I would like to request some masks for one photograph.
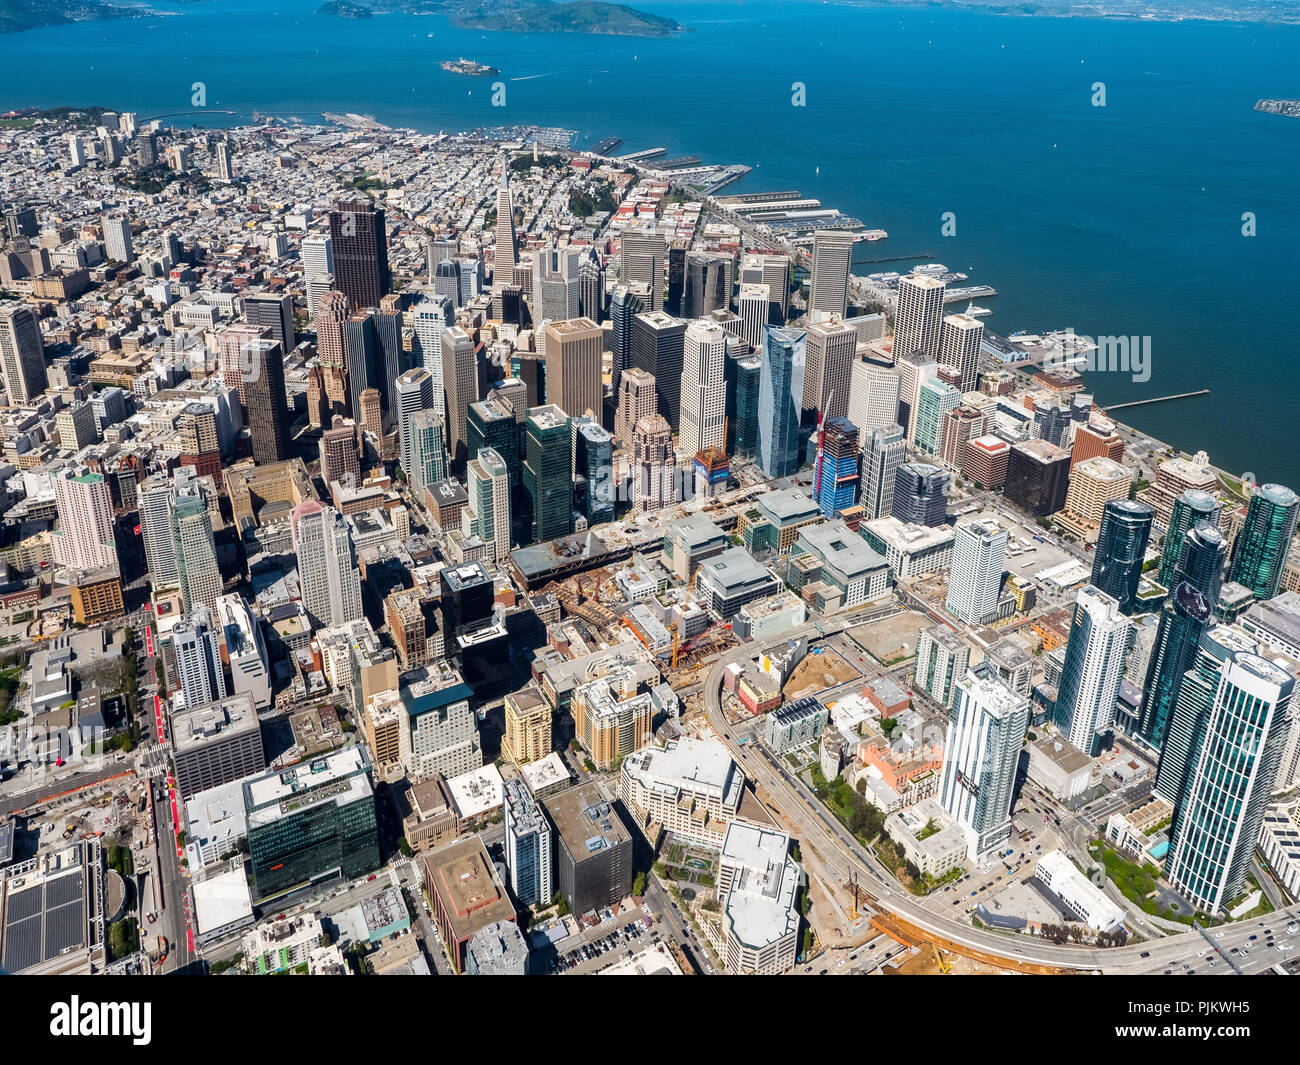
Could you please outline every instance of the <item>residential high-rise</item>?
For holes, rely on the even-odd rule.
[[[367,201],[340,202],[329,213],[330,235],[333,247],[335,266],[334,272],[337,289],[346,295],[353,309],[378,308],[382,297],[391,287],[384,211]]]
[[[611,383],[615,394],[619,394],[621,383],[621,374],[633,366],[632,351],[633,320],[640,314],[646,311],[650,302],[650,290],[645,284],[632,283],[615,286],[610,299],[610,317],[612,325],[611,346]],[[653,369],[646,372],[653,375]]]
[[[105,243],[105,256],[110,263],[129,264],[134,260],[134,255],[130,223],[123,214],[103,214],[101,222]]]
[[[1269,798],[1291,725],[1291,701],[1295,680],[1291,673],[1253,653],[1237,652],[1223,659],[1218,684],[1196,744],[1187,784],[1176,802],[1165,875],[1171,885],[1196,906],[1214,915],[1244,891]]]
[[[954,616],[972,625],[984,625],[996,619],[1008,538],[1005,530],[991,519],[958,521],[954,528],[953,555],[945,607]]]
[[[1212,603],[1217,603],[1223,580],[1224,565],[1227,554],[1227,542],[1216,526],[1206,522],[1200,522],[1186,533],[1173,579],[1174,586],[1184,582],[1192,584]]]
[[[1123,614],[1133,614],[1138,606],[1137,594],[1153,519],[1153,510],[1148,504],[1118,498],[1105,505],[1094,555],[1091,584],[1116,600]]]
[[[1127,500],[1132,486],[1132,474],[1128,469],[1117,462],[1102,456],[1097,456],[1078,463],[1072,463],[1065,503],[1065,512],[1089,526],[1100,526],[1107,504],[1113,501]]]
[[[956,684],[966,675],[970,662],[970,647],[958,632],[944,625],[935,624],[918,635],[913,681],[915,685],[937,703],[945,707],[951,707],[956,693]]]
[[[113,510],[107,483],[101,474],[63,469],[53,476],[58,527],[50,536],[52,557],[55,564],[81,570],[94,570],[119,565],[115,542]]]
[[[1186,535],[1193,527],[1202,522],[1206,522],[1217,528],[1223,504],[1212,492],[1196,489],[1188,489],[1175,499],[1164,541],[1162,554],[1156,577],[1160,584],[1167,588],[1173,588],[1176,573],[1186,542]]]
[[[467,483],[468,504],[463,516],[467,533],[478,536],[487,548],[490,562],[502,563],[506,561],[510,546],[510,472],[503,458],[490,447],[483,447],[467,465]]]
[[[669,424],[661,415],[654,414],[644,418],[635,426],[633,446],[633,504],[640,513],[658,511],[676,500],[676,465]]]
[[[44,354],[44,345],[36,315],[30,307],[15,303],[0,305],[0,371],[10,406],[22,406],[30,404],[46,390],[48,383]]]
[[[818,411],[823,418],[844,417],[848,415],[851,393],[851,372],[857,345],[857,331],[841,320],[829,319],[809,322],[806,331],[806,365],[804,373],[801,418],[808,419]]]
[[[573,532],[572,507],[571,421],[558,406],[550,404],[529,409],[525,424],[526,455],[523,473],[524,486],[532,506],[532,533],[534,542],[546,542]]]
[[[254,461],[260,465],[283,461],[289,454],[289,417],[281,344],[275,340],[257,339],[242,345],[247,367],[245,376],[244,399]]]
[[[899,469],[905,458],[906,444],[901,426],[895,423],[884,427],[873,428],[862,435],[862,467],[860,503],[864,510],[864,520],[870,520],[893,515],[893,498]]]
[[[620,278],[626,282],[640,282],[647,286],[649,297],[647,307],[650,312],[662,312],[665,280],[664,259],[666,250],[664,237],[652,225],[626,229],[622,235],[620,247]],[[661,374],[656,373],[657,380]]]
[[[941,364],[952,367],[961,375],[958,390],[963,393],[972,392],[977,388],[981,346],[983,340],[984,326],[980,321],[965,314],[944,316],[940,329],[938,360]]]
[[[579,314],[598,324],[604,321],[605,272],[596,250],[592,247],[581,259],[579,266]]]
[[[1258,488],[1251,497],[1244,524],[1234,543],[1228,579],[1249,588],[1260,601],[1273,598],[1277,593],[1300,513],[1300,501],[1291,489],[1275,484],[1267,484]]]
[[[769,295],[769,309],[764,323],[781,326],[785,324],[788,312],[790,288],[790,273],[791,265],[789,256],[775,253],[746,253],[741,258],[737,280],[742,286],[760,283],[767,287]],[[755,349],[761,342],[761,332],[759,338],[752,342]]]
[[[187,709],[194,709],[225,698],[228,694],[222,662],[220,630],[213,622],[213,614],[206,606],[199,606],[171,629],[170,637],[175,658],[180,689],[184,696],[184,704]]]
[[[412,465],[413,439],[410,422],[411,416],[420,411],[434,409],[435,400],[434,381],[432,374],[425,367],[418,367],[404,372],[396,378],[395,383],[397,393],[395,415],[400,441],[400,462],[404,471],[409,471]]]
[[[554,894],[552,832],[550,824],[522,778],[516,777],[504,782],[503,801],[505,863],[512,895],[520,903],[527,906],[545,906],[550,904]]]
[[[505,724],[501,742],[502,753],[511,761],[521,766],[544,758],[552,751],[552,725],[553,711],[550,703],[535,683],[531,683],[519,691],[506,695],[503,701]]]
[[[679,444],[685,453],[693,454],[707,448],[723,448],[725,443],[726,393],[725,371],[727,332],[717,324],[707,321],[692,321],[684,332],[683,367],[680,386],[681,404]]]
[[[1184,582],[1174,587],[1163,606],[1143,688],[1143,695],[1138,717],[1137,737],[1157,752],[1163,749],[1170,722],[1184,676],[1192,667],[1201,637],[1213,621],[1213,601],[1192,584]]]
[[[303,606],[315,624],[324,627],[337,627],[362,617],[361,585],[356,556],[349,528],[342,515],[335,510],[313,501],[295,507],[291,516],[294,550],[297,555]]]
[[[847,314],[849,285],[854,238],[851,232],[820,230],[814,233],[813,257],[809,304],[810,311],[836,315],[843,317]]]
[[[618,388],[614,434],[628,450],[632,447],[635,428],[641,419],[656,413],[655,381],[653,375],[641,369],[633,367],[623,371]]]
[[[169,515],[173,557],[184,609],[188,612],[200,603],[214,610],[224,587],[217,561],[208,499],[190,467],[184,467],[175,474],[169,500]]]
[[[985,434],[988,426],[988,416],[979,408],[973,405],[961,404],[945,414],[941,432],[941,445],[938,456],[945,467],[958,471],[963,471],[967,445]]]
[[[494,269],[493,277],[494,285],[499,286],[508,282],[518,261],[513,202],[509,181],[509,162],[503,158],[501,166],[501,181],[496,194],[496,207]]]
[[[859,480],[860,454],[858,430],[846,417],[835,417],[823,419],[814,469],[813,495],[822,513],[829,519],[839,518],[843,511],[857,504]]]
[[[939,786],[939,804],[950,814],[966,836],[969,859],[978,861],[1009,838],[1011,831],[1011,810],[1017,769],[1029,719],[1029,702],[1003,685],[987,667],[981,665],[957,682],[944,747],[944,757]]]
[[[463,470],[468,454],[467,446],[466,421],[468,405],[479,400],[477,358],[473,339],[461,326],[452,326],[442,332],[442,382],[446,405],[446,444],[453,470]]]
[[[631,365],[653,375],[656,385],[658,412],[664,416],[672,426],[680,426],[681,408],[681,382],[684,358],[684,338],[686,323],[658,310],[636,315],[632,322],[631,337]]]
[[[1091,757],[1099,752],[1103,738],[1111,729],[1129,642],[1132,624],[1121,612],[1114,598],[1089,585],[1079,592],[1054,710],[1054,721],[1068,742]]]
[[[243,298],[247,321],[252,325],[264,328],[269,338],[280,343],[282,356],[286,356],[293,351],[296,343],[293,314],[293,299],[289,294],[256,293]]]
[[[806,335],[804,331],[791,328],[770,326],[765,330],[762,348],[758,403],[758,465],[768,477],[776,478],[793,475],[800,467],[799,439],[806,351]]]
[[[918,350],[933,358],[939,356],[945,291],[945,283],[931,276],[914,274],[902,278],[899,282],[893,344],[893,355],[896,363]]]
[[[921,462],[903,462],[897,468],[891,504],[891,515],[906,523],[935,527],[944,525],[952,475],[935,465]]]
[[[921,389],[925,381],[938,377],[938,365],[934,358],[927,353],[916,351],[900,357],[897,362],[900,379],[899,421],[907,430],[907,438],[910,445],[914,442],[918,421],[917,415]]]
[[[752,350],[757,350],[761,343],[764,325],[769,324],[771,309],[770,294],[767,285],[757,284],[741,284],[737,301],[737,312],[741,322],[740,334]]]
[[[568,320],[552,321],[545,328],[546,395],[549,402],[557,406],[572,418],[590,412],[599,418],[603,408],[603,390],[601,366],[603,349],[602,330],[591,318],[575,318]]]
[[[899,423],[899,410],[901,390],[901,376],[894,366],[863,358],[856,360],[851,364],[849,402],[847,417],[865,434],[877,429],[884,429]]]

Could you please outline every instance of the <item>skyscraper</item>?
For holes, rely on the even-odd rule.
[[[671,437],[671,430],[666,420],[660,415],[654,414],[641,419],[634,430],[633,463],[633,504],[638,512],[653,512],[661,509],[676,500],[676,464]]]
[[[1237,652],[1223,658],[1218,684],[1200,733],[1187,783],[1176,804],[1164,874],[1171,884],[1198,907],[1215,914],[1243,892],[1266,809],[1291,724],[1291,699],[1296,679],[1286,670],[1251,652]]]
[[[554,895],[552,840],[552,827],[521,777],[506,781],[503,787],[503,803],[505,864],[509,875],[510,887],[515,899],[525,905],[549,905]]]
[[[613,436],[596,422],[587,417],[580,422],[574,422],[574,476],[576,491],[575,507],[587,517],[590,526],[614,520],[616,488],[614,477],[612,453]]]
[[[360,460],[356,423],[350,419],[345,420],[339,415],[334,415],[330,427],[322,430],[319,448],[320,456],[321,476],[327,489],[336,481],[346,485],[356,486],[360,481]],[[404,464],[404,469],[409,471],[410,467]]]
[[[200,603],[215,611],[217,600],[224,589],[217,561],[208,500],[191,467],[182,467],[174,476],[170,499],[170,522],[172,538],[172,551],[184,608],[188,612]]]
[[[289,447],[288,431],[289,417],[281,345],[275,340],[257,339],[243,345],[248,368],[245,378],[244,397],[254,460],[259,465],[282,461],[288,457]]]
[[[381,347],[376,327],[375,312],[367,310],[352,314],[346,321],[345,344],[347,361],[346,376],[349,395],[349,410],[358,423],[362,423],[364,416],[360,397],[367,389],[376,388],[381,379]]]
[[[1223,580],[1224,564],[1227,553],[1227,542],[1217,527],[1202,521],[1187,533],[1174,576],[1174,585],[1184,582],[1190,583],[1203,593],[1211,603],[1217,603]]]
[[[523,475],[524,486],[532,505],[533,541],[546,542],[573,532],[572,509],[571,421],[559,407],[552,404],[532,408],[528,412],[525,424],[526,452]]]
[[[413,360],[416,365],[421,365],[432,374],[435,399],[435,405],[442,407],[443,401],[442,359],[443,355],[441,338],[446,329],[454,323],[453,303],[445,296],[432,296],[424,299],[410,311],[414,330]]]
[[[489,559],[497,563],[505,563],[510,547],[510,472],[503,458],[490,447],[483,447],[467,465],[467,487],[468,501],[464,517],[465,530],[469,533],[479,537],[487,548]]]
[[[762,360],[754,355],[738,356],[730,352],[727,359],[728,379],[727,393],[728,433],[727,450],[738,458],[752,458],[756,454],[758,443],[758,400],[760,389]]]
[[[860,459],[859,436],[858,430],[847,418],[836,417],[823,420],[814,468],[813,496],[822,513],[830,520],[839,518],[843,511],[857,504]]]
[[[884,427],[873,428],[862,437],[862,472],[860,502],[864,509],[864,520],[870,520],[893,515],[893,498],[899,467],[903,464],[906,446],[902,428],[897,423]]]
[[[763,327],[769,323],[771,303],[769,290],[765,284],[740,284],[737,303],[738,315],[741,321],[741,335],[752,350],[757,350],[762,341]]]
[[[896,363],[919,350],[932,358],[939,355],[945,290],[945,283],[931,276],[914,274],[902,278],[899,282],[893,344],[893,355]]]
[[[388,292],[391,284],[384,211],[367,201],[340,202],[329,212],[330,234],[333,247],[337,288],[347,296],[353,309],[377,308],[383,295]]]
[[[954,386],[937,378],[931,378],[922,382],[918,394],[915,422],[914,442],[917,449],[937,457],[941,451],[942,435],[948,413],[960,406],[961,394]]]
[[[171,640],[177,668],[177,674],[186,709],[194,709],[225,698],[228,693],[221,656],[220,628],[213,624],[213,613],[207,606],[199,606],[171,629]]]
[[[590,318],[574,318],[569,320],[551,322],[545,329],[547,399],[571,417],[578,417],[590,411],[599,419],[603,408],[602,362],[603,345],[602,330]]]
[[[656,398],[654,375],[633,366],[622,374],[617,392],[617,404],[615,420],[615,434],[627,449],[632,447],[635,428],[642,418],[656,413]]]
[[[513,212],[513,202],[509,182],[509,162],[503,158],[500,184],[496,196],[495,244],[493,282],[498,287],[510,281],[513,269],[518,261]]]
[[[948,611],[961,620],[973,625],[984,625],[996,619],[1008,534],[993,519],[957,521],[954,530],[953,557],[945,606]]]
[[[1090,756],[1095,756],[1112,725],[1132,624],[1121,612],[1114,598],[1089,585],[1079,592],[1054,710],[1054,721],[1069,743]]]
[[[852,233],[840,231],[821,230],[814,232],[813,260],[809,304],[810,311],[845,316],[848,308],[848,288],[854,239]]]
[[[625,230],[620,242],[620,278],[626,282],[640,282],[646,286],[649,297],[647,308],[654,313],[663,311],[665,239],[651,224]]]
[[[952,475],[936,465],[919,462],[904,462],[897,467],[891,504],[891,515],[904,522],[932,527],[944,525]]]
[[[965,314],[956,314],[943,317],[940,331],[938,361],[956,370],[960,375],[959,391],[965,393],[974,391],[977,387],[981,345],[983,340],[984,327],[980,321]]]
[[[214,152],[217,168],[218,180],[229,183],[233,180],[233,166],[231,148],[228,140],[224,137],[216,141]]]
[[[610,315],[612,326],[612,358],[611,383],[615,394],[619,393],[622,373],[633,366],[632,357],[632,343],[633,319],[647,309],[650,299],[648,286],[633,283],[617,285],[610,296]]]
[[[851,366],[849,401],[847,416],[864,434],[876,429],[883,429],[899,422],[901,378],[897,368],[869,359],[855,359]]]
[[[1018,505],[1034,516],[1041,517],[1056,513],[1064,504],[1068,488],[1070,460],[1068,453],[1044,440],[1030,440],[1012,445],[1007,458],[1004,495],[1008,502]]]
[[[939,804],[952,816],[967,838],[968,857],[978,861],[1011,836],[1011,811],[1016,773],[1029,718],[1029,702],[1000,683],[986,666],[971,670],[957,683],[944,746],[944,758],[939,787]]]
[[[293,351],[296,343],[293,315],[293,296],[266,292],[249,295],[244,300],[246,318],[250,324],[266,329],[268,337],[280,343],[282,356],[286,356]]]
[[[552,245],[537,249],[533,253],[532,303],[534,321],[577,319],[580,315],[581,297],[579,250],[573,246],[557,247]]]
[[[0,369],[9,404],[14,407],[30,404],[46,390],[48,383],[44,354],[44,346],[37,318],[30,307],[10,302],[0,307]]]
[[[768,477],[792,476],[798,469],[800,464],[798,444],[806,353],[806,335],[803,330],[769,326],[765,331],[762,349],[758,401],[758,465]]]
[[[658,412],[666,418],[671,426],[679,426],[681,414],[681,385],[684,357],[684,338],[686,323],[658,310],[636,315],[632,321],[631,336],[631,365],[653,375],[656,386]]]
[[[701,252],[687,251],[685,258],[685,268],[681,315],[688,319],[700,319],[715,310],[729,308],[734,262],[731,257],[711,252]]]
[[[852,327],[839,320],[830,320],[809,322],[806,332],[806,367],[804,373],[801,418],[807,420],[819,411],[823,418],[844,417],[848,414],[851,392],[851,371],[857,344],[857,333]]]
[[[405,371],[395,381],[397,397],[395,417],[399,434],[400,461],[404,471],[409,471],[412,465],[413,439],[410,422],[411,416],[419,411],[435,409],[434,379],[429,370],[421,366]]]
[[[107,483],[101,474],[63,469],[53,476],[58,525],[51,537],[51,551],[54,563],[83,571],[118,566],[118,559],[114,536],[113,510]]]
[[[313,501],[296,506],[291,515],[294,549],[297,556],[303,604],[313,623],[321,627],[337,627],[362,617],[362,604],[360,578],[353,542],[345,518],[334,509]]]
[[[723,448],[725,444],[726,394],[725,373],[727,334],[719,325],[706,321],[692,321],[684,332],[683,370],[681,377],[681,415],[679,441],[681,448],[690,455],[707,448]]]
[[[110,263],[130,264],[134,259],[132,237],[130,224],[124,215],[116,213],[103,215],[101,221],[105,242],[105,256]]]
[[[905,426],[909,445],[914,442],[918,425],[918,409],[921,389],[925,382],[938,377],[938,365],[934,358],[926,353],[918,351],[901,356],[897,361],[900,380],[899,422]]]
[[[478,370],[474,341],[461,326],[453,326],[442,332],[442,382],[446,405],[446,443],[453,471],[463,470],[467,457],[466,419],[468,406],[478,400]]]
[[[1244,525],[1233,545],[1229,579],[1249,588],[1259,600],[1268,600],[1277,594],[1284,565],[1293,539],[1300,510],[1300,501],[1291,489],[1275,484],[1267,484],[1258,488],[1251,497]]]
[[[1212,610],[1214,601],[1191,583],[1183,582],[1174,587],[1163,606],[1145,680],[1138,719],[1137,736],[1158,753],[1163,749],[1170,722],[1184,676],[1192,667],[1201,637],[1213,620]]]
[[[446,479],[448,475],[448,466],[445,443],[443,415],[439,411],[426,409],[412,414],[407,423],[411,441],[411,464],[408,475],[417,499],[423,501],[425,492],[429,487]]]
[[[1217,528],[1222,504],[1212,492],[1196,489],[1188,489],[1174,500],[1156,578],[1166,589],[1174,586],[1176,573],[1186,541],[1186,535],[1198,523],[1207,522]]]
[[[1091,581],[1092,585],[1117,601],[1123,614],[1133,614],[1138,606],[1137,594],[1153,520],[1153,509],[1145,503],[1124,499],[1110,500],[1105,506],[1095,549]]]
[[[762,284],[767,287],[769,295],[769,309],[764,320],[766,324],[785,325],[789,303],[790,277],[790,259],[787,255],[771,253],[746,253],[741,258],[738,280],[741,285]],[[756,349],[761,342],[761,334],[751,342]]]
[[[579,314],[598,324],[604,320],[605,272],[597,252],[593,247],[581,259],[579,266],[579,287],[580,293]]]
[[[328,274],[334,275],[333,241],[329,235],[317,234],[304,237],[300,246],[300,257],[302,261],[304,279],[308,280]]]

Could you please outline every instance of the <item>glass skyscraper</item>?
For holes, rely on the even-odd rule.
[[[758,443],[758,402],[762,360],[753,356],[734,357],[729,355],[726,363],[728,374],[727,399],[728,437],[726,448],[730,454],[737,458],[751,458],[756,454]]]
[[[1090,584],[1117,600],[1122,614],[1132,614],[1137,607],[1137,596],[1145,553],[1150,537],[1154,513],[1153,508],[1143,503],[1123,499],[1106,502],[1096,545]]]
[[[1054,722],[1068,741],[1091,758],[1101,749],[1101,740],[1111,729],[1128,647],[1132,623],[1121,612],[1114,598],[1089,585],[1080,591],[1068,643],[1054,710]]]
[[[1295,680],[1289,672],[1252,653],[1238,651],[1223,659],[1215,692],[1200,737],[1186,787],[1177,802],[1165,872],[1166,879],[1191,901],[1211,914],[1222,910],[1246,889],[1246,878],[1290,726],[1290,702]]]
[[[531,503],[533,541],[545,542],[573,532],[572,509],[572,494],[571,431],[570,420],[558,406],[547,405],[529,409],[526,420],[526,456],[523,473],[524,486]]]
[[[803,387],[803,375],[806,358],[806,335],[804,331],[791,328],[766,326],[763,335],[758,401],[758,466],[771,478],[789,476],[797,472],[800,464],[798,443]]]
[[[1201,522],[1207,522],[1217,528],[1222,504],[1211,492],[1198,489],[1187,489],[1173,503],[1169,525],[1166,532],[1160,564],[1157,573],[1157,579],[1162,586],[1172,589],[1176,583],[1175,574],[1185,543],[1185,537],[1190,530]]]
[[[1184,674],[1191,668],[1201,636],[1212,621],[1213,600],[1188,581],[1175,587],[1163,607],[1146,677],[1137,730],[1139,738],[1157,751],[1161,750],[1167,733],[1170,717],[1177,700]]]
[[[1245,523],[1234,544],[1229,579],[1249,588],[1259,600],[1270,599],[1277,594],[1282,572],[1300,512],[1300,502],[1292,490],[1280,485],[1268,484],[1259,488],[1250,501]]]
[[[1180,555],[1179,562],[1174,571],[1174,587],[1184,582],[1191,584],[1201,591],[1211,603],[1217,602],[1223,581],[1224,565],[1227,553],[1227,542],[1216,526],[1202,521],[1186,533]]]

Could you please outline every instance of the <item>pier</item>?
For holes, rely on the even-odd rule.
[[[1103,409],[1110,411],[1126,408],[1152,404],[1211,394],[1208,388],[1195,391],[1108,405]]]

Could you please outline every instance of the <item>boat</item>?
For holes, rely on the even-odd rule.
[[[970,317],[982,317],[987,316],[992,313],[989,308],[978,306],[972,301],[968,306],[964,313]]]

